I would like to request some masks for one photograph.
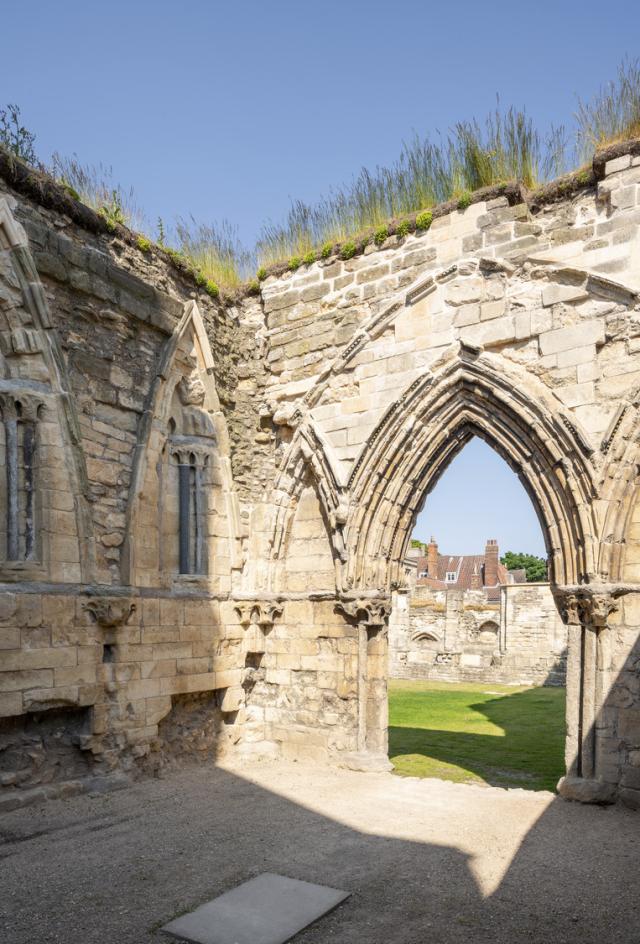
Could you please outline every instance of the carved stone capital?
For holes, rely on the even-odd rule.
[[[82,607],[102,629],[114,629],[127,624],[136,608],[136,604],[130,601],[124,601],[102,598],[90,599]]]
[[[240,601],[234,604],[234,609],[238,615],[241,625],[246,629],[252,625],[257,625],[265,632],[271,629],[277,617],[281,616],[283,611],[283,603],[276,601]]]
[[[554,599],[559,610],[563,621],[567,625],[581,625],[580,599],[576,591],[556,588],[553,592]]]
[[[4,392],[0,393],[0,410],[5,421],[14,420],[22,420],[28,422],[36,422],[40,410],[44,405],[42,399],[30,393],[20,390],[16,390],[12,392]]]
[[[599,631],[608,628],[608,621],[610,614],[618,610],[618,603],[610,593],[590,592],[581,597],[580,606],[583,621],[587,627]]]
[[[618,604],[614,593],[601,589],[580,588],[555,588],[553,593],[564,623],[570,625],[580,625],[595,631],[599,631],[607,628],[609,616],[618,609]]]
[[[305,413],[297,402],[289,402],[278,405],[269,405],[272,415],[272,420],[275,426],[283,426],[295,429],[300,426],[305,417]]]
[[[336,609],[351,621],[372,630],[378,630],[386,628],[391,611],[391,602],[387,599],[371,599],[362,598],[358,599],[343,599],[336,602]]]

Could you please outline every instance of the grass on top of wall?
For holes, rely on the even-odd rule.
[[[232,225],[177,221],[169,238],[160,219],[156,244],[193,271],[197,281],[211,294],[237,289],[258,270],[257,280],[264,278],[270,265],[286,263],[291,270],[332,254],[340,243],[341,258],[348,259],[367,241],[382,245],[389,234],[406,235],[414,226],[405,218],[416,213],[415,228],[424,232],[430,227],[432,207],[454,199],[461,210],[470,204],[473,191],[515,180],[531,190],[565,172],[570,167],[583,166],[599,148],[640,136],[640,59],[622,61],[617,76],[588,101],[579,101],[575,117],[576,129],[570,142],[562,127],[542,135],[524,110],[498,106],[483,120],[457,121],[444,136],[434,139],[417,133],[401,147],[398,158],[390,165],[361,170],[350,182],[334,189],[311,205],[295,199],[283,220],[264,224],[255,248],[242,246]],[[34,147],[35,135],[23,126],[18,106],[0,109],[0,145],[53,176],[69,193],[101,214],[113,232],[121,224],[139,230],[149,230],[132,191],[114,181],[111,167],[83,165],[75,155],[71,159],[55,153],[48,167],[38,162]],[[154,242],[142,234],[138,240],[141,249],[148,252]],[[258,280],[248,287],[258,292]]]
[[[374,229],[373,240],[381,243],[386,236],[384,226],[391,219],[408,215],[450,200],[466,205],[472,192],[481,188],[518,180],[531,189],[564,171],[564,137],[562,131],[553,132],[544,141],[525,112],[512,108],[505,111],[498,107],[482,121],[457,122],[446,138],[435,142],[415,134],[412,140],[403,144],[398,159],[389,166],[378,166],[372,171],[365,168],[349,183],[332,191],[312,205],[298,200],[293,202],[288,214],[282,223],[270,223],[263,228],[256,249],[259,265],[266,266],[294,257],[302,257],[326,244],[341,242],[348,238],[358,240],[359,235]]]
[[[606,146],[640,137],[640,58],[632,61],[624,60],[619,67],[617,77],[605,85],[587,102],[580,101],[576,115],[577,125],[577,151],[578,159],[583,162],[587,161],[594,152]]]
[[[564,771],[565,689],[545,687],[526,688],[506,686],[394,680],[389,683],[389,755],[396,773],[404,776],[433,777],[458,782],[553,790]]]

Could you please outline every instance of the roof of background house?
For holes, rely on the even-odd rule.
[[[465,591],[473,588],[473,578],[476,573],[480,579],[478,589],[484,589],[488,600],[493,603],[499,601],[500,595],[500,585],[512,582],[525,582],[519,579],[512,581],[510,577],[510,573],[505,566],[498,562],[498,582],[492,587],[485,586],[485,555],[445,555],[439,554],[437,577],[420,577],[428,568],[428,558],[422,555],[417,561],[417,585],[429,586],[434,589],[459,590]],[[456,573],[455,580],[447,581],[447,573]]]

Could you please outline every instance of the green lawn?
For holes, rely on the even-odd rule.
[[[389,683],[389,755],[397,774],[407,776],[433,777],[460,782],[483,782],[494,785],[553,790],[564,771],[563,759],[565,727],[565,690],[558,688],[518,688],[489,684],[485,685],[396,680]]]

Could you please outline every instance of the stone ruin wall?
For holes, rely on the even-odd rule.
[[[387,635],[392,590],[400,589],[406,545],[424,494],[472,434],[482,435],[518,470],[541,516],[552,566],[553,591],[569,631],[567,764],[569,789],[636,803],[640,797],[640,513],[636,486],[640,349],[640,148],[634,147],[533,201],[515,187],[475,195],[471,207],[438,209],[429,232],[395,236],[346,260],[338,256],[267,277],[257,296],[216,304],[160,252],[142,253],[124,233],[109,234],[89,213],[43,196],[9,176],[0,186],[0,270],[2,451],[21,455],[16,482],[0,485],[19,499],[2,545],[15,544],[1,565],[0,781],[6,794],[91,773],[148,770],[198,754],[212,758],[230,750],[372,766],[385,764]],[[197,549],[179,545],[180,464],[199,481]],[[182,553],[197,560],[196,573],[179,574]],[[26,477],[35,476],[36,487],[27,500]]]
[[[548,583],[504,585],[501,589],[500,603],[487,602],[484,591],[433,590],[424,586],[417,586],[408,593],[396,593],[389,625],[389,674],[391,678],[418,679],[522,685],[564,685],[566,674],[567,629],[560,617]]]

